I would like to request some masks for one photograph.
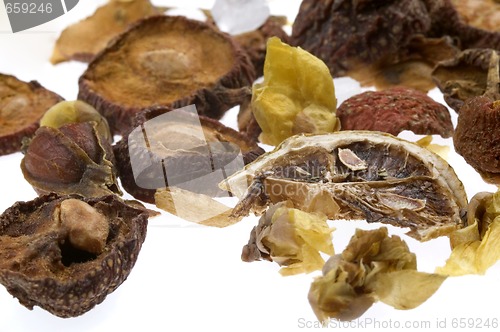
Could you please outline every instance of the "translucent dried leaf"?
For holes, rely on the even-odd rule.
[[[330,318],[341,320],[352,320],[361,316],[375,301],[381,301],[398,309],[409,309],[414,308],[426,301],[439,287],[447,277],[435,274],[421,273],[416,270],[416,256],[410,252],[406,243],[397,236],[388,236],[387,228],[383,227],[378,229],[366,231],[357,229],[355,234],[342,254],[334,256],[326,263],[323,269],[323,276],[316,278],[311,286],[308,297],[312,308],[319,320],[324,321]]]
[[[441,157],[446,160],[448,160],[449,153],[450,151],[450,147],[446,145],[434,144],[432,142],[433,138],[431,135],[427,135],[416,142],[416,144],[431,151],[435,153]]]
[[[253,87],[252,107],[256,119],[263,132],[260,138],[263,143],[275,145],[294,134],[306,132],[311,133],[320,133],[331,132],[338,129],[339,124],[335,116],[336,102],[333,80],[325,64],[320,60],[309,53],[299,48],[295,48],[283,43],[277,38],[273,37],[268,40],[266,58],[264,68],[264,82]]]
[[[280,203],[273,207],[263,215],[258,224],[252,232],[249,242],[243,249],[242,259],[246,261],[259,260],[263,258],[276,262],[283,267],[279,272],[283,275],[292,275],[302,273],[308,273],[322,268],[325,262],[321,256],[320,251],[333,256],[334,251],[331,234],[333,230],[327,225],[326,216],[308,213],[288,207],[286,203]]]

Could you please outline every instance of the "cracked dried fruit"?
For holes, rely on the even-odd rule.
[[[402,87],[396,87],[381,91],[369,91],[353,96],[342,103],[337,110],[337,115],[341,123],[342,130],[368,130],[385,132],[396,135],[405,130],[412,130],[415,134],[428,135],[438,134],[444,137],[451,137],[453,133],[453,126],[448,109],[443,105],[438,103],[420,91]]]
[[[233,211],[233,215],[246,215],[251,211],[261,213],[269,204],[291,199],[295,208],[309,212],[322,212],[332,219],[365,219],[369,222],[380,222],[410,228],[408,235],[423,241],[442,235],[446,235],[463,226],[463,218],[467,204],[467,198],[462,184],[449,164],[437,155],[417,145],[389,135],[376,132],[358,131],[343,131],[336,133],[310,136],[298,135],[287,139],[273,151],[265,154],[219,185],[223,188],[228,188],[241,200]]]
[[[245,52],[228,36],[223,34],[207,24],[182,17],[156,16],[142,20],[112,42],[90,64],[79,80],[79,99],[93,106],[106,117],[112,130],[124,135],[133,129],[133,117],[139,112],[154,106],[162,106],[176,108],[195,104],[199,113],[214,118],[220,118],[228,109],[241,103],[250,93],[250,86],[255,78],[253,66]]]
[[[26,82],[21,81],[13,76],[0,74],[0,155],[10,154],[21,150],[23,138],[32,136],[39,126],[40,119],[49,108],[63,99],[60,96],[44,88],[36,81]]]
[[[316,278],[311,286],[308,297],[313,310],[319,320],[324,322],[331,318],[346,321],[358,318],[378,300],[399,309],[413,309],[431,297],[447,277],[442,275],[425,273],[417,271],[416,256],[410,252],[405,242],[395,235],[389,237],[386,227],[375,230],[367,231],[358,229],[343,252],[330,258],[323,268],[323,276]]]
[[[242,260],[249,262],[264,259],[278,263],[282,268],[279,272],[285,276],[301,273],[309,273],[322,268],[325,263],[319,252],[330,255],[334,254],[331,234],[333,229],[328,226],[326,216],[304,212],[293,208],[289,202],[281,202],[269,208],[260,219],[258,225],[252,230],[248,244],[242,250]]]
[[[295,48],[283,43],[275,37],[268,39],[267,51],[264,70],[264,82],[253,85],[252,108],[255,118],[262,130],[260,140],[265,144],[276,145],[285,139],[295,134],[302,133],[324,133],[338,130],[339,124],[335,115],[336,101],[333,81],[325,64],[319,59],[299,48]]]
[[[126,279],[135,263],[145,237],[148,215],[145,210],[132,208],[115,196],[110,196],[88,199],[82,199],[75,196],[61,196],[50,194],[28,202],[18,202],[4,212],[0,217],[0,281],[13,296],[17,297],[20,303],[29,309],[38,306],[57,316],[66,318],[82,315],[100,303]],[[90,219],[82,219],[81,212]]]

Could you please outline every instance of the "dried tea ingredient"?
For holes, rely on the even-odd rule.
[[[21,163],[21,167],[24,177],[40,195],[55,192],[61,194],[77,194],[87,197],[95,197],[113,194],[121,194],[117,181],[117,171],[114,164],[115,160],[110,142],[102,136],[98,130],[97,123],[93,122],[72,123],[66,124],[58,128],[43,126],[39,128],[29,143]]]
[[[405,130],[412,130],[415,134],[428,135],[432,135],[436,134],[446,138],[453,136],[453,126],[449,112],[447,108],[420,91],[403,87],[397,87],[379,91],[367,91],[349,98],[340,105],[337,110],[337,115],[341,123],[342,130],[368,130],[386,132],[396,136],[401,132]]]
[[[249,262],[264,259],[275,262],[282,266],[280,273],[285,276],[293,275],[301,273],[309,273],[321,269],[325,263],[319,252],[330,255],[334,254],[331,234],[334,229],[328,227],[326,215],[308,213],[293,208],[289,202],[281,202],[272,207],[261,217],[257,226],[252,229],[249,242],[244,247],[242,253],[242,260]]]
[[[77,196],[61,196],[50,194],[28,202],[17,202],[0,216],[0,283],[28,309],[38,306],[57,316],[65,318],[78,316],[87,312],[100,303],[112,292],[124,282],[133,268],[146,235],[148,215],[144,209],[136,209],[124,203],[114,195],[89,199],[83,199]]]
[[[452,252],[444,267],[436,268],[436,272],[444,275],[459,276],[469,274],[483,274],[500,259],[500,190],[495,193],[477,193],[470,201],[468,211],[468,226],[454,233],[450,236],[450,240],[452,247]]]
[[[425,273],[417,271],[416,255],[411,253],[406,243],[397,236],[389,236],[386,227],[374,230],[366,231],[358,229],[343,252],[330,258],[323,268],[323,275],[315,279],[310,288],[308,298],[314,312],[319,320],[324,322],[330,319],[337,319],[343,321],[353,320],[359,317],[376,302],[380,301],[392,306],[397,309],[412,309],[420,305],[436,292],[447,276]]]
[[[308,212],[322,212],[330,219],[365,219],[369,222],[380,222],[410,228],[408,235],[422,241],[445,235],[463,227],[467,200],[463,185],[447,162],[432,152],[413,143],[380,132],[358,131],[341,131],[336,133],[309,136],[299,135],[287,139],[273,151],[265,154],[219,185],[241,199],[233,211],[234,216],[247,215],[252,211],[259,214],[271,203],[291,200],[295,208]]]
[[[465,23],[472,26],[486,30],[500,32],[500,3],[496,0],[485,0],[481,1],[473,0],[451,0],[451,2]]]
[[[261,142],[272,145],[277,145],[290,136],[300,133],[321,133],[332,132],[339,129],[339,124],[335,115],[336,101],[333,80],[329,73],[328,69],[322,61],[302,49],[292,47],[280,41],[276,36],[268,40],[266,58],[264,68],[264,81],[253,86],[252,107],[255,118],[262,130],[260,138]]]
[[[86,62],[90,62],[96,54],[103,50],[110,41],[124,31],[132,24],[145,17],[162,14],[162,10],[152,5],[149,0],[117,1],[111,0],[104,5],[98,8],[93,15],[77,23],[70,26],[63,30],[56,43],[50,60],[54,64],[70,60],[76,60]]]
[[[219,119],[229,109],[241,103],[251,93],[250,87],[255,78],[253,65],[244,50],[229,36],[217,30],[211,25],[181,17],[163,16],[154,16],[140,21],[108,45],[90,64],[79,80],[79,93],[78,98],[93,106],[106,117],[112,130],[124,135],[128,134],[133,128],[133,119],[136,114],[151,107],[160,106],[175,108],[195,104],[199,114]]]
[[[37,81],[25,82],[21,81],[15,77],[10,75],[0,74],[0,156],[20,151],[22,146],[22,141],[24,137],[32,137],[39,126],[39,122],[44,113],[52,106],[62,100],[62,97],[44,88]]]

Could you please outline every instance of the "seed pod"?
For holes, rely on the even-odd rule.
[[[38,129],[30,143],[21,164],[24,177],[33,187],[39,195],[54,192],[61,194],[79,194],[85,197],[93,197],[111,194],[121,194],[117,184],[113,153],[110,143],[100,135],[94,122],[85,122],[73,124],[67,124],[57,129],[43,126]]]

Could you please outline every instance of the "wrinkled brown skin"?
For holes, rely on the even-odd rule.
[[[0,135],[0,156],[9,154],[20,151],[22,146],[22,141],[24,137],[31,138],[39,126],[39,121],[45,112],[52,106],[63,100],[63,98],[55,93],[46,89],[36,81],[24,82],[17,79],[15,76],[0,74],[0,125],[4,125],[3,121],[7,120],[1,111],[4,103],[8,103],[8,100],[13,97],[13,91],[16,95],[25,96],[29,99],[29,105],[15,111],[18,112],[33,113],[30,120],[26,123],[21,123],[18,128],[13,128],[12,132],[6,135]]]
[[[126,135],[117,143],[113,147],[115,156],[117,161],[118,172],[123,188],[135,198],[145,202],[154,204],[155,200],[154,196],[157,189],[148,189],[139,187],[136,183],[134,176],[130,159],[130,153],[128,135]],[[249,139],[244,135],[230,128],[225,126],[217,120],[202,116],[198,117],[204,130],[216,133],[222,143],[229,141],[235,143],[240,147],[244,163],[248,164],[264,153],[264,150],[258,146],[256,142]],[[159,158],[158,156],[152,155],[147,151],[142,151],[143,155],[134,156],[134,158],[147,158],[152,164],[157,163],[167,163],[173,165],[178,165],[185,168],[185,173],[187,177],[184,181],[190,180],[196,177],[197,168],[204,170],[211,166],[203,164],[208,160],[206,155],[198,155],[189,151],[180,154],[167,160]],[[137,115],[133,125],[135,127],[171,110],[170,108],[157,107],[142,112]],[[219,155],[212,155],[213,160],[223,160],[225,156]],[[218,188],[214,188],[215,191],[206,194],[216,195],[219,191]],[[165,186],[165,183],[159,183],[158,188]],[[197,174],[200,176],[205,174]]]
[[[145,209],[137,209],[127,205],[115,196],[108,196],[83,200],[106,216],[110,231],[104,251],[97,256],[85,255],[65,245],[64,230],[54,225],[52,219],[53,212],[63,200],[70,198],[82,199],[77,196],[59,196],[51,194],[28,202],[17,202],[0,216],[0,250],[2,258],[0,262],[0,281],[13,296],[17,298],[21,304],[31,310],[34,306],[38,306],[59,317],[67,318],[82,315],[100,303],[112,292],[124,282],[133,268],[146,235],[148,215]]]
[[[138,22],[108,45],[104,50],[95,57],[79,80],[79,90],[78,99],[82,100],[93,106],[106,117],[112,131],[123,135],[132,129],[132,119],[137,113],[153,106],[164,106],[174,108],[195,104],[199,114],[217,119],[221,118],[226,111],[234,106],[239,105],[248,93],[248,89],[256,78],[253,66],[246,52],[229,36],[219,32],[209,25],[181,17],[154,16]],[[109,55],[115,54],[121,50],[127,42],[140,40],[142,35],[151,33],[151,30],[168,31],[169,24],[183,24],[185,28],[201,34],[213,35],[231,47],[233,54],[234,64],[231,69],[217,80],[179,99],[164,105],[159,104],[156,96],[151,96],[151,105],[145,108],[107,99],[101,91],[93,89],[95,73],[104,70],[100,66]],[[135,72],[138,78],[141,77],[139,73]],[[149,79],[146,74],[143,79]]]
[[[342,130],[368,130],[386,132],[396,136],[404,130],[412,130],[415,134],[426,135],[431,135],[438,134],[445,138],[453,136],[453,126],[448,109],[443,105],[436,102],[425,94],[419,91],[402,87],[397,87],[381,91],[369,91],[353,96],[342,103],[337,110],[337,115],[341,122],[341,126]]]

